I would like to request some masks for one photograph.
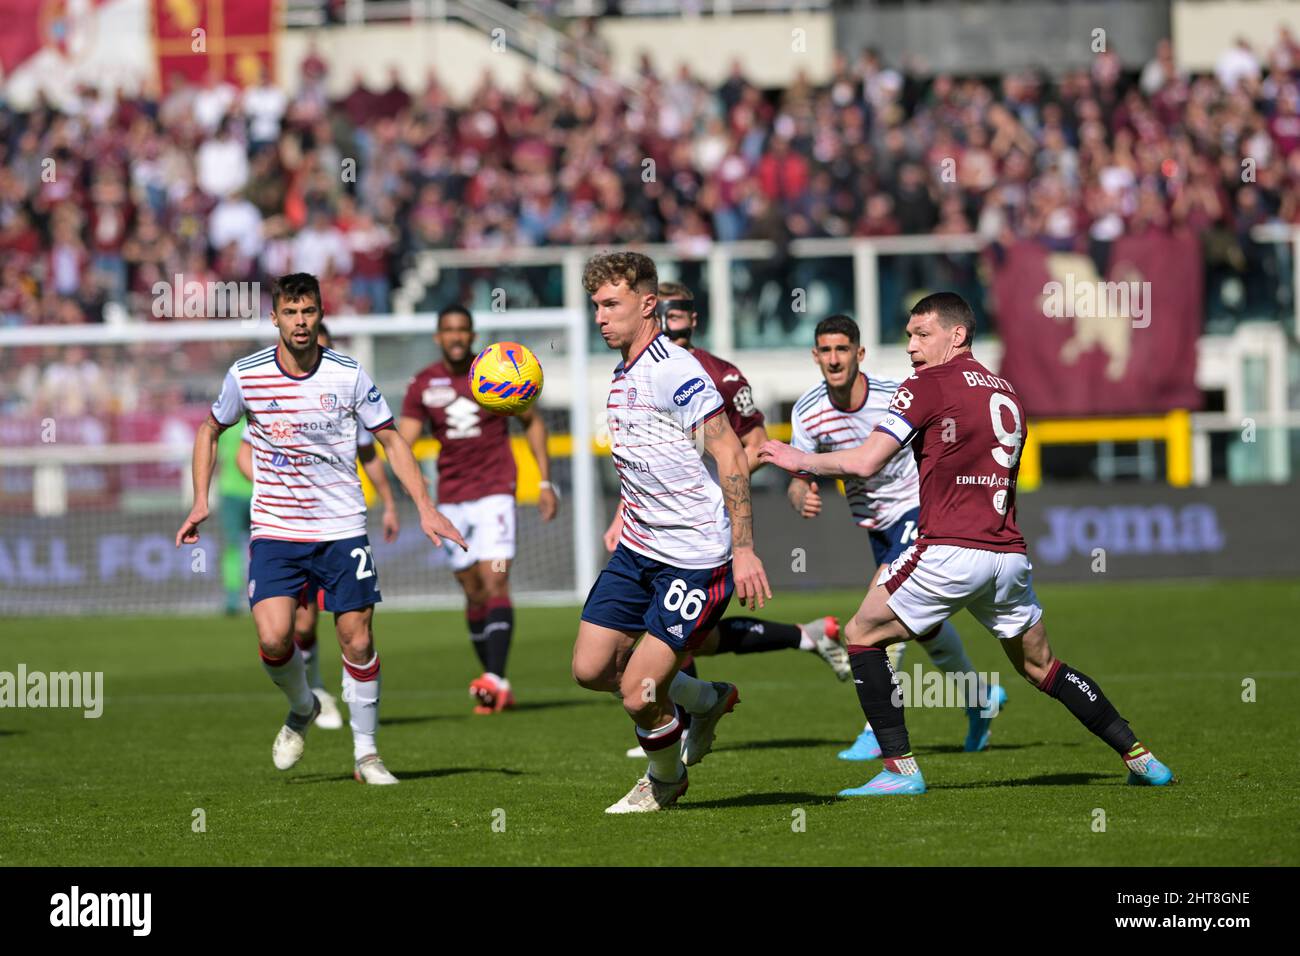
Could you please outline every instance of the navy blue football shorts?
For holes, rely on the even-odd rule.
[[[339,613],[361,609],[381,601],[377,572],[367,535],[363,534],[348,539],[318,542],[299,542],[262,538],[251,541],[248,594],[250,608],[259,601],[270,597],[289,596],[304,604],[315,600],[323,610]]]
[[[640,554],[620,543],[589,593],[581,615],[582,620],[601,626],[628,632],[647,632],[679,652],[695,650],[724,614],[734,590],[731,562],[707,569],[687,569],[671,566]]]

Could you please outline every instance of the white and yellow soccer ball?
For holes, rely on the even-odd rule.
[[[528,409],[540,395],[543,385],[543,370],[533,351],[517,342],[499,342],[488,346],[477,355],[470,367],[469,382],[472,396],[483,407],[497,414],[516,415]]]

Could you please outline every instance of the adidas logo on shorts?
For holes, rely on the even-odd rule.
[[[668,633],[679,639],[683,637],[683,628],[681,624],[674,624],[667,628]]]

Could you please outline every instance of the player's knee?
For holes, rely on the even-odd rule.
[[[264,631],[259,628],[258,635],[259,649],[264,657],[277,660],[290,655],[293,651],[295,644],[291,633],[285,633],[279,630],[271,631]]]
[[[625,683],[621,689],[622,695],[622,703],[626,713],[635,721],[648,716],[656,716],[661,709],[652,685],[630,687]]]
[[[855,614],[847,623],[845,627],[845,638],[846,644],[854,646],[873,646],[885,643],[887,635],[872,623],[864,620],[860,614]]]
[[[604,667],[599,667],[575,658],[572,665],[572,676],[576,683],[586,689],[596,691],[610,691],[616,689],[616,685]]]

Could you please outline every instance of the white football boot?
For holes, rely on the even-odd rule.
[[[343,718],[333,696],[323,688],[313,688],[313,693],[320,703],[320,712],[316,720],[316,726],[327,730],[340,729],[343,725]]]
[[[664,809],[674,804],[688,790],[688,775],[683,767],[682,776],[678,781],[667,783],[659,781],[648,775],[640,778],[629,793],[624,798],[604,810],[608,814],[616,814],[652,812]]]
[[[839,637],[840,631],[838,620],[832,616],[828,616],[800,625],[802,629],[814,642],[816,652],[831,668],[840,681],[846,681],[852,674],[849,656]]]
[[[740,701],[738,689],[734,684],[714,681],[713,685],[717,694],[717,701],[713,707],[704,713],[692,713],[692,720],[689,738],[683,742],[683,761],[686,766],[692,766],[698,763],[712,750],[717,724],[721,717],[731,712]]]
[[[355,764],[354,777],[358,782],[375,785],[396,785],[400,781],[388,771],[379,755],[376,753],[365,756]]]
[[[291,768],[300,760],[305,748],[305,734],[307,729],[321,712],[321,705],[319,700],[313,697],[313,713],[306,721],[291,712],[276,737],[272,749],[273,762],[278,770],[287,770]],[[300,730],[290,725],[290,721],[302,728]]]

